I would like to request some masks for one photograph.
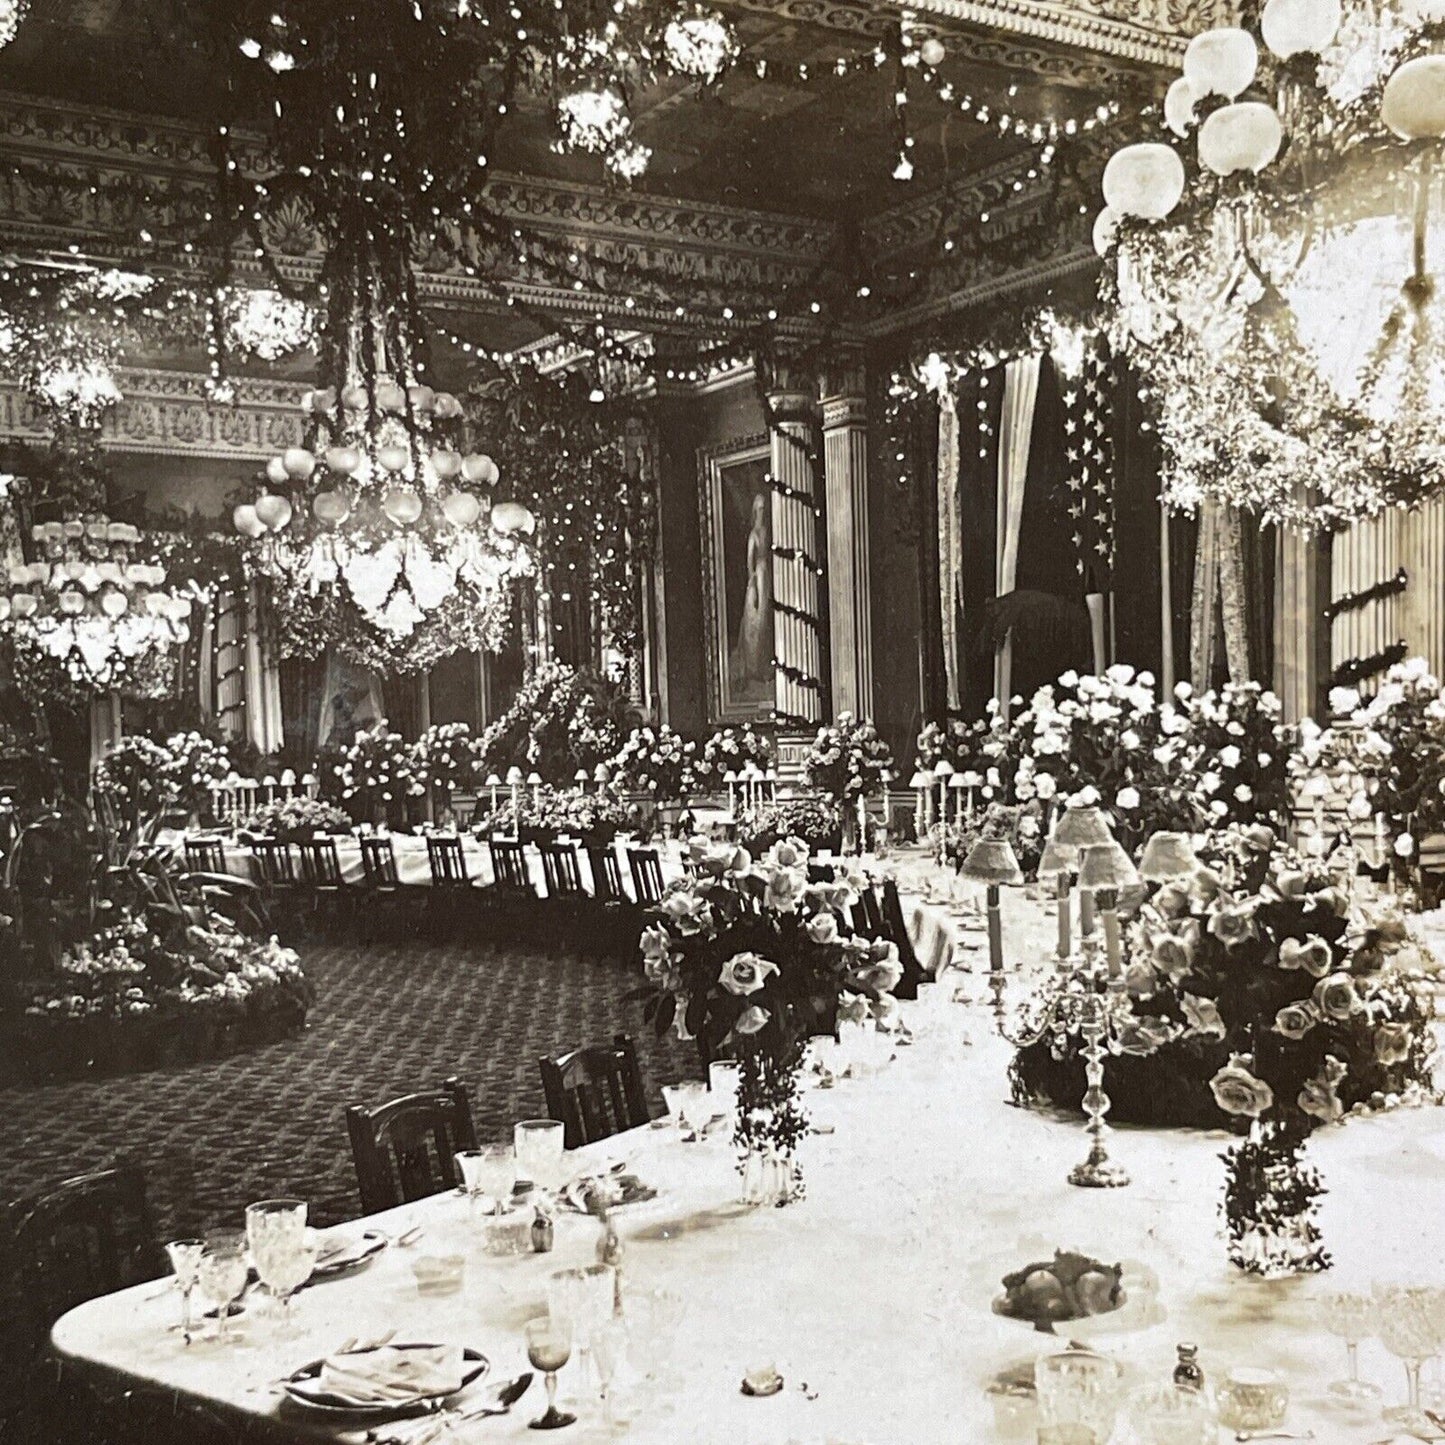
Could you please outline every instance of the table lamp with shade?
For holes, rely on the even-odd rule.
[[[1066,843],[1061,843],[1055,834],[1050,836],[1045,845],[1037,869],[1041,881],[1056,879],[1058,941],[1056,951],[1058,960],[1062,963],[1070,957],[1072,951],[1071,928],[1071,879],[1079,864],[1078,849]]]
[[[1114,840],[1103,810],[1093,803],[1071,801],[1055,823],[1053,838],[1059,843],[1077,850],[1090,846],[1110,843]],[[1080,934],[1082,939],[1092,938],[1095,928],[1093,894],[1087,891],[1080,891]]]
[[[1181,832],[1160,831],[1152,835],[1147,841],[1138,866],[1138,874],[1144,881],[1152,883],[1167,883],[1191,876],[1199,865],[1189,835]]]
[[[910,785],[915,792],[915,833],[920,842],[926,837],[927,824],[927,800],[934,778],[930,771],[920,768],[913,774]]]
[[[1005,839],[980,839],[971,849],[960,870],[963,877],[986,884],[987,890],[987,905],[990,971],[996,974],[1003,970],[1000,901],[1000,888],[1004,886],[1022,886],[1024,878],[1012,845]]]
[[[962,785],[966,791],[966,819],[971,823],[975,812],[975,792],[984,785],[985,780],[982,774],[975,771],[970,770],[962,773]]]
[[[1323,773],[1316,773],[1305,780],[1300,789],[1301,796],[1311,801],[1316,844],[1320,857],[1327,851],[1324,836],[1325,826],[1325,802],[1332,792],[1330,781]]]
[[[957,825],[963,826],[965,820],[964,799],[964,793],[967,786],[966,782],[967,774],[960,772],[954,772],[950,778],[948,784],[949,791],[954,794],[954,820]]]
[[[948,820],[948,793],[950,781],[956,771],[946,758],[940,758],[933,768],[934,779],[938,788],[938,821],[946,824]]]
[[[1122,890],[1136,886],[1140,881],[1140,874],[1121,845],[1112,840],[1107,843],[1087,845],[1080,849],[1078,885],[1082,894],[1092,894],[1103,921],[1109,978],[1118,978],[1122,971],[1122,952],[1118,908],[1119,895]]]

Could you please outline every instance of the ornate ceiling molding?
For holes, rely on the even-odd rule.
[[[104,449],[119,452],[262,461],[302,441],[301,397],[306,388],[294,383],[237,377],[235,404],[214,404],[205,397],[202,377],[195,373],[124,367],[116,378],[124,399],[108,413],[101,435]],[[50,437],[49,425],[19,388],[0,385],[0,437],[42,443]]]

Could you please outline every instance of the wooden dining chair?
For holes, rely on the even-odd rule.
[[[309,894],[315,916],[324,918],[329,926],[340,928],[344,922],[349,902],[350,891],[343,879],[335,839],[329,837],[300,840],[296,846],[299,854],[301,883]]]
[[[621,904],[629,901],[624,891],[620,865],[614,845],[588,845],[587,851],[593,880],[593,897],[599,904]]]
[[[296,889],[298,881],[295,863],[289,843],[275,838],[257,838],[251,842],[251,856],[256,882],[269,893]]]
[[[438,1091],[412,1093],[372,1109],[352,1104],[345,1112],[363,1213],[368,1215],[454,1188],[459,1184],[454,1158],[456,1152],[478,1147],[467,1091],[458,1078],[448,1078]]]
[[[393,844],[389,836],[363,836],[359,839],[365,887],[374,893],[394,892],[401,888]]]
[[[897,946],[903,971],[900,981],[894,992],[896,997],[904,999],[917,999],[918,984],[924,979],[924,970],[914,948],[903,913],[896,880],[888,879],[883,883],[882,904],[884,932]]]
[[[627,851],[635,898],[638,903],[647,906],[653,906],[661,902],[663,894],[663,883],[659,855],[654,847],[629,847]]]
[[[471,881],[461,840],[458,836],[430,835],[426,838],[429,868],[433,887],[445,889],[470,888]]]
[[[185,839],[184,848],[187,871],[193,873],[225,874],[227,870],[223,843],[218,837],[189,837]]]
[[[650,1116],[635,1045],[627,1035],[616,1035],[611,1045],[584,1047],[555,1058],[542,1057],[539,1062],[548,1116],[564,1123],[564,1146],[572,1149],[648,1123]]]
[[[496,885],[500,889],[535,898],[535,890],[525,852],[525,846],[520,840],[497,837],[492,837],[487,841]]]
[[[410,887],[400,881],[394,847],[390,836],[363,836],[359,838],[363,875],[362,892],[366,903],[358,914],[362,936],[373,941],[378,935],[382,922],[388,919],[399,924],[404,923],[414,900],[425,897],[430,891],[427,887]]]
[[[32,1342],[37,1348],[44,1343],[54,1322],[64,1313],[87,1300],[162,1276],[168,1267],[157,1239],[143,1171],[135,1164],[126,1163],[72,1178],[9,1205],[4,1213],[3,1238],[0,1242]]]
[[[555,839],[540,845],[546,891],[549,899],[580,898],[589,896],[583,886],[576,842]]]

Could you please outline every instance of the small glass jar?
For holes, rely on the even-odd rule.
[[[1230,1370],[1218,1391],[1219,1418],[1222,1424],[1234,1431],[1258,1431],[1279,1429],[1286,1417],[1290,1399],[1288,1386],[1279,1374],[1270,1370],[1252,1367],[1237,1367]]]

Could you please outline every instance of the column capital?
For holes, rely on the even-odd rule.
[[[825,431],[847,428],[861,428],[867,425],[867,397],[860,392],[825,395],[822,401],[822,424]]]

